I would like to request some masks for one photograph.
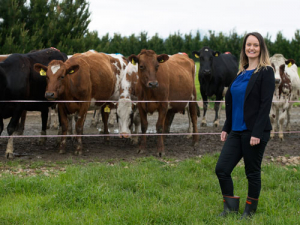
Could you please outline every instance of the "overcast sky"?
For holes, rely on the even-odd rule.
[[[201,33],[202,37],[210,30],[217,32],[223,31],[226,35],[231,31],[235,30],[240,36],[247,32],[258,31],[265,37],[268,32],[274,40],[278,31],[282,32],[284,37],[290,40],[294,37],[295,30],[300,29],[300,0],[250,0],[246,1],[242,0],[87,0],[90,2],[91,22],[89,26],[90,31],[96,30],[101,38],[107,33],[112,37],[114,33],[118,33],[124,36],[128,36],[132,34],[138,34],[142,31],[147,31],[149,38],[158,33],[161,38],[166,38],[171,34],[180,31],[181,34],[187,34],[191,32],[195,34],[198,29]]]

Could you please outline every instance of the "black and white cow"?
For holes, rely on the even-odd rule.
[[[40,63],[44,65],[48,65],[48,63],[55,59],[64,61],[67,59],[67,55],[53,48],[45,49],[24,54],[12,54],[0,64],[0,100],[45,100],[45,91],[47,83],[45,74],[38,74],[33,68],[34,63]],[[7,131],[10,136],[16,132],[19,120],[23,111],[41,111],[42,123],[42,135],[46,135],[46,130],[48,114],[48,107],[54,104],[50,102],[0,102],[0,135],[4,128],[3,119],[9,118],[11,117],[10,121],[7,127]],[[13,138],[9,138],[5,154],[5,158],[13,158]]]
[[[194,51],[192,53],[195,57],[200,59],[200,67],[198,77],[200,85],[200,90],[203,102],[203,110],[204,108],[203,118],[201,123],[202,127],[207,125],[206,120],[206,114],[208,102],[207,103],[208,97],[216,96],[216,102],[214,106],[215,112],[214,126],[217,127],[219,126],[219,115],[221,107],[221,101],[226,92],[228,87],[236,76],[238,71],[238,64],[237,60],[235,56],[231,54],[220,54],[220,52],[212,50],[208,47],[204,47],[198,51]]]

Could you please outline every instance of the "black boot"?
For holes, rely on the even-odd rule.
[[[258,199],[254,199],[254,198],[247,197],[247,199],[245,209],[243,214],[242,215],[241,219],[247,219],[251,217],[256,211],[258,203]]]
[[[240,197],[236,196],[223,196],[224,207],[224,211],[220,214],[219,215],[220,217],[224,217],[228,215],[228,214],[232,212],[237,214],[239,209],[239,203]]]

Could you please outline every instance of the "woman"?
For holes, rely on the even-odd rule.
[[[234,191],[231,173],[234,168],[242,157],[244,160],[245,170],[248,181],[248,195],[244,212],[241,218],[247,218],[253,215],[256,211],[261,187],[261,165],[265,148],[270,137],[270,132],[272,129],[269,116],[275,84],[274,72],[270,62],[267,48],[263,38],[259,33],[253,32],[246,35],[243,42],[243,46],[240,55],[240,68],[237,76],[230,86],[225,96],[226,110],[226,120],[221,135],[221,141],[225,141],[224,145],[217,163],[215,171],[219,181],[223,196],[224,210],[219,216],[225,216],[230,212],[238,213],[239,205],[239,197],[234,195]]]

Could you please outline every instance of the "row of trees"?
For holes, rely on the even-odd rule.
[[[89,31],[88,28],[90,21],[89,3],[85,0],[0,0],[0,54],[19,53],[23,53],[28,52],[34,49],[40,49],[50,47],[55,47],[68,54],[73,54],[79,52],[84,52],[90,49],[108,53],[120,53],[126,56],[139,53],[141,49],[151,49],[159,54],[163,53],[172,54],[179,52],[187,52],[191,57],[191,51],[198,50],[203,46],[208,46],[213,49],[222,52],[228,51],[238,57],[242,44],[244,34],[240,35],[233,31],[226,34],[219,32],[209,31],[208,35],[201,36],[200,32],[186,34],[182,34],[178,31],[164,39],[157,34],[151,37],[148,36],[147,32],[142,32],[138,35],[134,34],[126,36],[116,33],[111,38],[108,33],[100,38],[96,31]],[[271,37],[268,34],[265,38],[270,54],[281,53],[287,58],[293,58],[300,66],[300,30],[296,30],[294,36],[291,41],[287,39],[278,31],[275,41],[271,41]]]

